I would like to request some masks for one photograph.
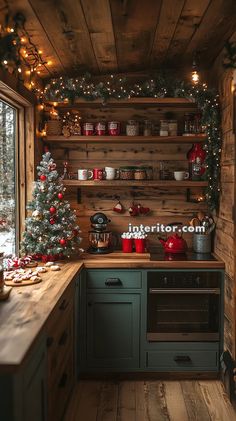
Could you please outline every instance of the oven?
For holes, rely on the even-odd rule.
[[[150,271],[147,275],[147,286],[148,290],[147,301],[147,339],[149,342],[164,341],[219,341],[220,312],[220,274],[216,272],[203,271],[195,272],[171,272],[155,272]]]

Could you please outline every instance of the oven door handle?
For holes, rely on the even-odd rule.
[[[214,294],[219,295],[220,293],[220,288],[183,288],[185,289],[175,288],[176,289],[171,288],[165,289],[167,288],[150,288],[149,290],[149,294],[192,294],[196,295],[203,294]]]

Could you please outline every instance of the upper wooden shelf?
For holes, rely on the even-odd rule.
[[[57,143],[109,143],[107,144],[114,143],[141,143],[143,144],[148,143],[168,143],[175,144],[185,143],[187,144],[205,142],[207,137],[205,135],[183,136],[141,136],[125,136],[122,135],[118,136],[72,136],[68,137],[60,136],[48,136],[43,138],[44,142]]]
[[[188,188],[195,187],[204,187],[208,185],[208,181],[193,181],[189,180],[185,181],[167,180],[141,180],[143,181],[135,180],[123,180],[120,179],[116,180],[88,180],[84,181],[76,180],[64,180],[63,183],[65,186],[76,187],[80,187],[87,186],[94,187],[94,186],[98,187],[100,186],[105,187],[109,187],[114,186],[118,187],[131,186],[129,187],[135,186],[144,187],[142,186],[157,187],[171,187],[175,188],[180,187]]]
[[[141,106],[167,107],[186,108],[196,108],[197,106],[196,102],[183,98],[160,98],[138,97],[134,97],[127,99],[109,99],[104,102],[100,99],[98,99],[91,101],[86,100],[82,98],[76,99],[72,104],[68,102],[58,102],[57,107],[67,108],[71,108],[80,106],[85,107],[102,106],[107,107],[115,105],[116,107]],[[56,101],[49,101],[46,103],[53,105]]]

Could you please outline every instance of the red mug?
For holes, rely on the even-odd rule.
[[[134,240],[135,244],[135,249],[136,253],[145,253],[146,245],[146,239],[136,239]]]
[[[122,249],[123,253],[132,253],[133,249],[133,239],[123,238],[122,241]]]
[[[96,180],[102,180],[104,178],[105,174],[105,173],[104,169],[98,168],[94,168],[93,171],[93,179]]]

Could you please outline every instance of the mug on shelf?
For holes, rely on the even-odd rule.
[[[109,180],[118,179],[119,177],[119,169],[118,169],[111,167],[105,167],[105,171],[106,179]]]
[[[189,172],[183,171],[176,171],[175,170],[174,175],[175,180],[180,181],[189,179]]]
[[[78,180],[83,180],[81,181],[89,180],[93,179],[93,171],[88,169],[78,169]]]
[[[96,180],[102,180],[104,179],[106,174],[103,168],[94,168],[93,171],[93,179]]]

